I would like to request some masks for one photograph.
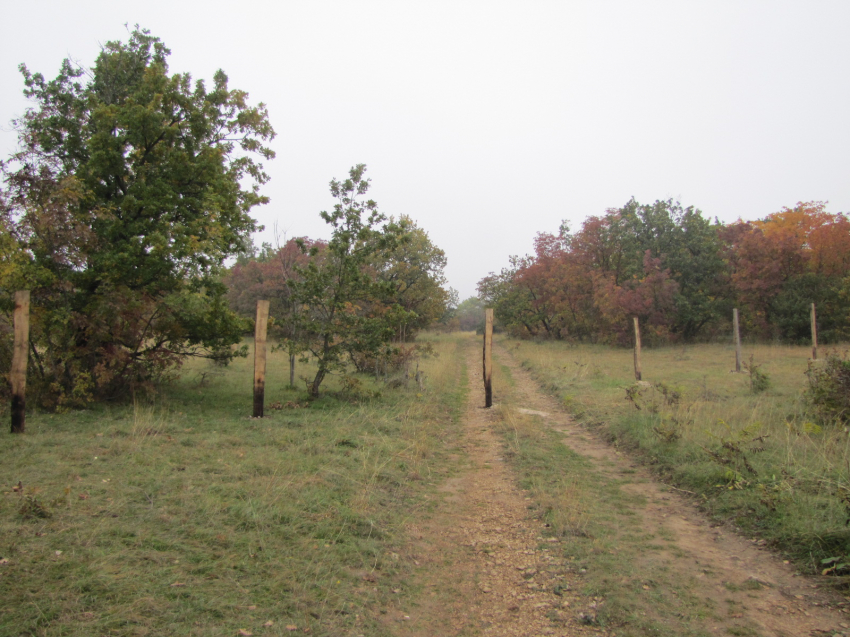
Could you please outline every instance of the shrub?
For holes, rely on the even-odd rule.
[[[821,363],[810,362],[806,372],[809,386],[806,396],[808,402],[822,421],[833,422],[850,422],[850,363],[845,352],[843,356],[836,352],[830,352]]]

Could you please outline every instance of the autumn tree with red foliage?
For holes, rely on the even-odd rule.
[[[850,304],[850,224],[845,215],[827,213],[823,202],[801,203],[753,222],[740,221],[725,227],[721,233],[730,275],[731,293],[737,305],[742,308],[745,324],[753,334],[763,338],[779,338],[794,342],[805,341],[809,336],[808,307],[813,302],[819,306],[820,333],[822,340],[839,340],[848,336]]]
[[[702,216],[699,210],[666,200],[645,206],[631,199],[625,206],[586,220],[574,235],[563,223],[558,234],[540,233],[534,241],[534,256],[512,257],[510,267],[482,279],[478,286],[481,299],[494,307],[500,325],[517,336],[627,343],[631,341],[630,317],[639,316],[647,343],[708,338],[720,330],[726,332],[731,308],[740,307],[746,330],[759,337],[804,340],[808,335],[808,307],[813,301],[821,307],[821,333],[827,341],[844,337],[850,324],[850,221],[842,214],[827,213],[822,202],[801,203],[754,222],[738,222],[725,226]]]
[[[512,260],[514,269],[482,280],[482,292],[495,307],[500,321],[515,334],[596,341],[626,342],[630,337],[624,319],[637,315],[645,327],[648,341],[677,337],[691,338],[723,308],[715,293],[722,263],[714,225],[702,218],[699,212],[670,201],[659,201],[647,206],[631,200],[623,208],[608,210],[604,216],[588,218],[577,233],[571,234],[564,223],[557,235],[542,233],[535,239],[535,256]]]

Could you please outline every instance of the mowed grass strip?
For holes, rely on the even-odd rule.
[[[518,407],[527,406],[515,391],[510,369],[501,364],[497,353],[493,384],[497,395],[498,428],[505,445],[505,458],[516,470],[522,487],[528,490],[532,498],[530,512],[548,526],[546,533],[560,539],[563,560],[557,568],[562,569],[564,578],[582,597],[580,605],[570,608],[570,620],[601,628],[620,637],[655,635],[662,637],[705,637],[713,633],[709,627],[726,611],[702,594],[699,569],[684,573],[670,566],[677,550],[669,537],[652,535],[643,530],[636,508],[644,505],[635,495],[622,489],[622,480],[608,477],[596,471],[592,462],[571,450],[562,442],[563,435],[552,429],[543,419],[518,411]],[[553,616],[553,627],[562,621]]]
[[[403,553],[405,522],[432,501],[425,497],[439,479],[452,470],[446,459],[453,446],[465,384],[456,338],[433,337],[436,355],[420,362],[426,384],[391,389],[362,376],[355,396],[337,393],[340,383],[328,382],[324,398],[308,404],[303,390],[288,390],[288,361],[282,353],[270,356],[266,393],[266,419],[251,419],[252,360],[239,360],[224,369],[197,362],[152,400],[64,414],[29,414],[27,435],[4,434],[0,456],[2,491],[0,495],[0,635],[240,635],[291,635],[392,634],[383,613],[404,606],[409,590],[410,559]]]
[[[768,379],[767,388],[754,394],[750,373],[734,374],[735,358],[732,346],[708,345],[643,349],[643,387],[635,386],[631,350],[599,346],[525,342],[506,340],[501,341],[546,390],[560,399],[579,421],[602,432],[613,444],[634,452],[673,484],[697,494],[704,509],[717,520],[731,523],[780,550],[809,572],[820,572],[827,566],[821,560],[850,555],[850,437],[845,426],[820,420],[805,406],[809,348],[762,345],[745,346],[745,361],[751,360]],[[846,573],[835,572],[837,584]]]

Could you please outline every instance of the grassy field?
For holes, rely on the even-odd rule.
[[[148,402],[107,406],[66,414],[29,414],[26,435],[3,434],[0,456],[3,489],[0,498],[0,635],[54,636],[129,635],[285,635],[295,630],[313,635],[384,635],[392,632],[381,622],[382,610],[396,607],[410,594],[412,561],[403,552],[405,521],[429,509],[433,484],[447,473],[466,383],[457,338],[432,338],[437,356],[422,361],[426,386],[391,389],[362,377],[360,397],[337,393],[340,385],[328,380],[324,397],[313,403],[304,402],[304,391],[287,390],[288,364],[283,353],[270,356],[266,393],[267,418],[251,419],[252,360],[238,360],[224,370],[199,361],[186,366],[181,378]],[[380,397],[365,397],[377,388]]]
[[[850,560],[850,438],[846,427],[818,420],[807,407],[804,398],[809,348],[759,345],[745,347],[745,358],[756,366],[757,373],[730,373],[734,368],[734,349],[716,344],[643,350],[643,385],[634,383],[632,351],[598,346],[572,346],[562,343],[539,343],[504,339],[500,342],[533,373],[537,380],[587,426],[597,429],[613,443],[636,454],[676,487],[692,492],[710,516],[727,521],[770,544],[813,573]]]

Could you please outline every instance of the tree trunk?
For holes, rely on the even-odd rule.
[[[317,372],[312,383],[309,385],[308,390],[309,396],[312,398],[319,398],[319,388],[326,374],[325,370],[320,368]]]

